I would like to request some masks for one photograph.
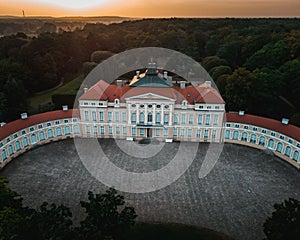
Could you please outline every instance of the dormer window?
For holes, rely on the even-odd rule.
[[[185,100],[182,101],[182,106],[187,106],[187,101]]]
[[[120,100],[119,99],[115,99],[114,102],[116,104],[120,104]]]

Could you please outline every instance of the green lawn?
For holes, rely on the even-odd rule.
[[[233,239],[221,233],[216,232],[208,229],[203,228],[199,228],[191,226],[176,224],[159,224],[137,223],[131,231],[120,238],[120,240],[179,240],[231,240]]]
[[[50,103],[52,103],[52,98],[51,100],[52,95],[57,94],[68,94],[73,95],[71,94],[76,94],[78,89],[79,89],[82,82],[84,78],[82,74],[71,81],[68,82],[62,86],[56,89],[42,94],[36,95],[30,98],[29,101],[29,114],[35,114],[39,112],[39,106],[40,104],[44,105]]]

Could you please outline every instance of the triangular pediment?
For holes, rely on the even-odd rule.
[[[151,92],[147,92],[149,93],[146,93],[138,95],[132,96],[124,99],[128,101],[129,100],[162,100],[175,101],[175,98],[171,98],[157,94]]]

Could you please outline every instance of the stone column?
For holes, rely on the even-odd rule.
[[[162,103],[161,108],[161,125],[165,124],[164,123],[164,106]]]
[[[144,104],[145,110],[145,122],[146,126],[148,123],[148,117],[147,106],[148,105]]]
[[[169,114],[169,126],[173,125],[172,124],[172,105],[170,105],[169,108],[170,109]]]
[[[136,104],[137,109],[136,112],[136,123],[139,124],[139,104]]]
[[[155,109],[156,111],[156,107],[153,103],[153,108],[152,121],[153,126],[154,125],[156,121],[156,114]]]
[[[130,126],[131,122],[131,104],[128,104],[128,123]]]

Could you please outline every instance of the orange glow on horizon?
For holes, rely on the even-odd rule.
[[[90,1],[91,6],[83,7],[84,1],[78,0],[76,6],[76,0],[70,1],[64,1],[64,5],[58,3],[55,4],[49,0],[12,0],[6,1],[0,3],[0,16],[8,15],[17,16],[22,16],[22,10],[24,10],[27,16],[52,16],[56,17],[65,16],[114,16],[139,17],[143,18],[152,17],[237,17],[288,17],[300,17],[300,1],[296,0],[251,0],[247,1],[237,0],[178,0],[167,0],[154,2],[149,0],[127,0],[126,2],[119,0],[98,0]],[[72,2],[74,3],[71,7]]]

